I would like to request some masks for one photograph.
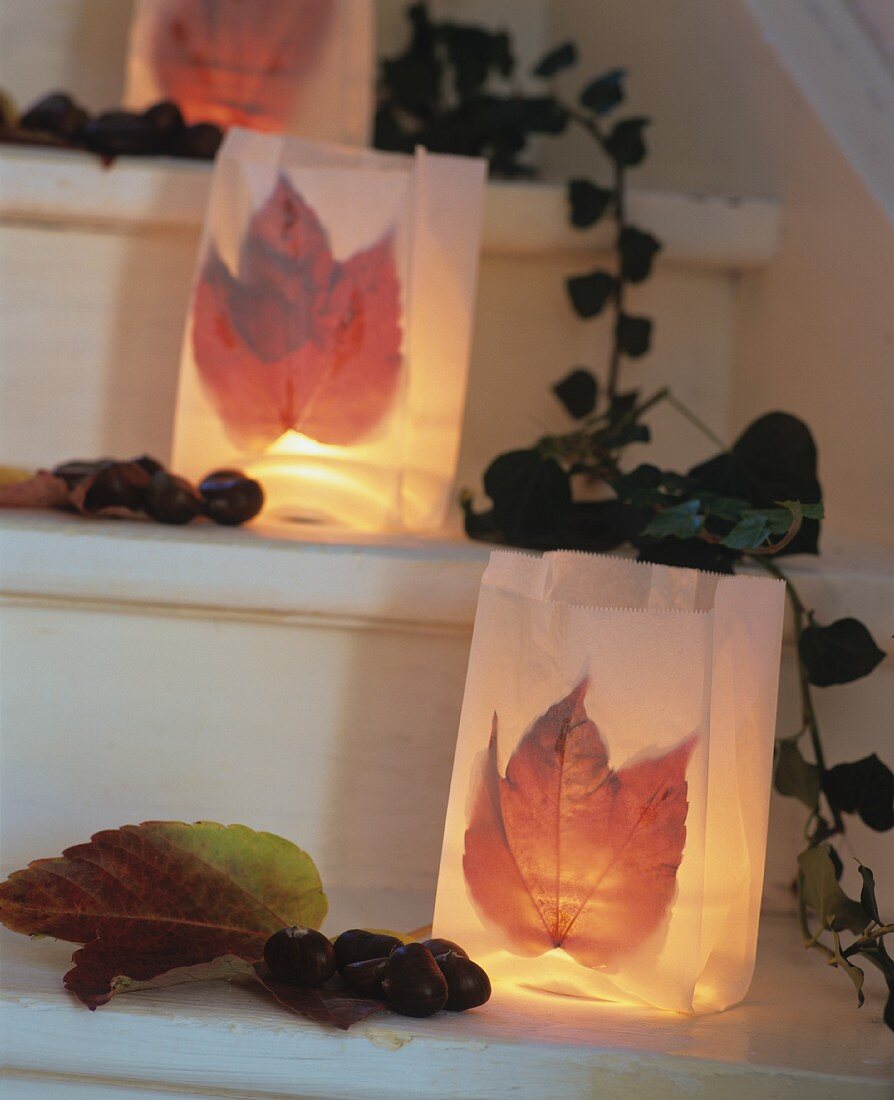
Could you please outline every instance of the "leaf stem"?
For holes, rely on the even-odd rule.
[[[697,428],[712,442],[724,452],[728,450],[727,444],[692,410],[677,398],[669,389],[667,395],[668,403],[680,414]]]
[[[859,952],[873,941],[879,939],[888,934],[894,933],[894,925],[889,924],[887,925],[881,925],[869,932],[864,933],[860,938],[846,948],[842,953],[843,957],[847,958]]]

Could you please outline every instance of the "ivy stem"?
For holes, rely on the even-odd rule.
[[[726,443],[699,417],[687,406],[678,399],[672,392],[668,390],[667,397],[668,403],[680,414],[697,428],[712,442],[724,452],[728,449]]]
[[[894,933],[894,925],[889,924],[885,925],[881,925],[869,932],[864,933],[861,937],[840,953],[846,958],[858,953],[865,947],[870,945],[872,941],[880,939],[888,934]]]
[[[614,312],[614,322],[612,346],[607,383],[607,394],[609,401],[613,401],[618,388],[621,360],[621,351],[618,333],[618,327],[623,310],[624,300],[624,280],[622,274],[622,257],[620,249],[621,235],[625,227],[625,211],[624,172],[622,167],[617,161],[613,161],[613,171],[615,198],[614,214],[617,237],[616,242],[616,280],[613,298]]]
[[[820,778],[820,789],[823,789],[826,772],[826,763],[815,711],[812,700],[807,669],[800,656],[800,641],[808,611],[789,578],[770,558],[758,555],[748,554],[750,558],[775,577],[785,582],[787,595],[792,606],[795,630],[795,642],[798,653],[797,661],[802,708],[803,723],[809,734]],[[836,833],[844,833],[844,823],[840,812],[836,806],[829,802]]]
[[[615,256],[616,275],[614,291],[612,297],[614,320],[612,342],[606,387],[606,395],[609,402],[613,400],[618,390],[622,354],[618,334],[618,323],[623,312],[624,296],[624,281],[622,275],[622,257],[620,249],[621,235],[626,226],[625,181],[624,168],[610,152],[605,136],[595,119],[589,115],[564,102],[557,100],[557,105],[566,112],[567,117],[579,125],[591,136],[612,165],[614,202],[613,215],[616,229]]]

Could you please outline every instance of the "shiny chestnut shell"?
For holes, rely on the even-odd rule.
[[[491,984],[488,976],[484,969],[464,955],[451,951],[436,957],[436,963],[447,981],[448,995],[445,1008],[452,1011],[462,1011],[480,1006],[487,1002],[491,995]]]
[[[365,997],[384,998],[382,983],[387,971],[388,958],[376,958],[350,963],[341,970],[341,975],[345,983],[354,995]]]
[[[349,929],[337,937],[334,944],[339,972],[343,974],[345,968],[350,964],[375,959],[387,958],[395,948],[399,947],[403,944],[397,937],[371,932],[361,929]]]
[[[199,487],[199,491],[204,499],[206,515],[219,524],[233,526],[247,522],[260,512],[264,502],[264,494],[261,485],[251,478],[239,477],[208,477],[203,480]]]
[[[77,483],[85,487],[81,505],[83,511],[93,513],[106,508],[123,508],[132,511],[141,511],[144,507],[145,497],[150,481],[150,475],[143,466],[134,461],[105,463],[93,475]]]
[[[423,946],[427,947],[436,958],[449,952],[453,952],[458,955],[463,957],[468,958],[468,954],[464,949],[454,942],[444,938],[433,938],[421,941]]]
[[[328,938],[318,931],[301,926],[291,926],[274,933],[264,946],[264,960],[274,977],[297,984],[314,986],[322,983],[332,976],[335,971],[336,962],[334,949]]]
[[[447,981],[430,951],[420,943],[411,943],[395,949],[388,959],[386,976],[381,984],[389,1006],[401,1014],[414,1017],[427,1017],[444,1008],[448,998],[448,988]]]
[[[203,507],[203,500],[193,486],[186,480],[160,469],[153,474],[146,491],[144,504],[146,512],[149,516],[159,522],[176,525],[186,524],[199,515]]]

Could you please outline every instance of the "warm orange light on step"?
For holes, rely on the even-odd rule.
[[[753,972],[765,852],[785,584],[764,578],[718,575],[577,553],[521,554],[495,551],[482,581],[460,725],[438,885],[433,934],[459,942],[494,980],[524,990],[619,1001],[691,1013],[721,1010],[744,998]],[[561,1000],[552,999],[549,1013],[561,1012]]]
[[[418,151],[414,157],[358,151],[236,129],[230,131],[218,158],[182,356],[173,465],[191,477],[215,467],[239,466],[263,483],[269,515],[311,522],[334,522],[371,530],[430,530],[442,524],[451,498],[465,395],[478,258],[485,162]]]

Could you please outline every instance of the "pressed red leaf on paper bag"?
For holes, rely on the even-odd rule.
[[[533,723],[511,755],[504,776],[500,775],[497,756],[498,718],[495,714],[490,740],[474,775],[463,864],[468,890],[483,921],[501,928],[508,950],[533,957],[560,946],[579,963],[591,968],[612,966],[661,924],[672,902],[686,837],[687,795],[686,769],[696,741],[695,735],[654,758],[637,759],[616,770],[609,764],[609,749],[584,707],[588,681],[584,681]]]
[[[86,945],[73,956],[74,967],[65,977],[65,985],[92,1009],[106,1002],[115,993],[137,984],[170,984],[172,971],[183,970],[188,981],[191,969],[230,954],[253,963],[260,960],[267,937],[280,928],[297,923],[318,927],[326,913],[326,902],[316,868],[308,854],[282,838],[238,825],[224,826],[213,823],[150,822],[95,834],[88,843],[66,849],[60,858],[38,860],[0,884],[0,922],[20,933],[46,935]]]
[[[334,260],[326,232],[315,212],[282,174],[267,200],[252,218],[240,250],[238,272],[231,272],[212,244],[194,296],[192,342],[199,375],[230,438],[241,447],[263,449],[290,429],[323,443],[344,445],[357,442],[376,428],[393,404],[401,374],[400,289],[391,233],[342,262]]]

